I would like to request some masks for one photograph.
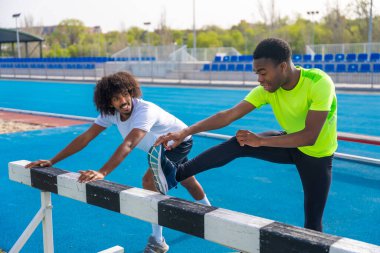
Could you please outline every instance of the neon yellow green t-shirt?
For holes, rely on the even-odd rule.
[[[301,71],[300,79],[296,86],[291,90],[285,90],[281,88],[272,93],[268,92],[261,86],[256,87],[243,99],[258,108],[266,104],[270,104],[277,120],[280,125],[288,134],[300,131],[304,129],[307,114],[309,110],[320,111],[329,111],[326,121],[314,145],[308,146],[298,147],[298,149],[309,156],[318,157],[331,156],[337,148],[337,101],[333,82],[327,74],[318,69],[307,69],[299,68]]]

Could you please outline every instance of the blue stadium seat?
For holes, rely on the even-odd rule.
[[[220,56],[215,56],[214,58],[214,62],[221,62],[222,61],[222,57]]]
[[[346,64],[337,64],[336,71],[337,73],[341,73],[346,72]]]
[[[324,71],[328,73],[335,72],[335,65],[333,64],[325,64],[324,69]]]
[[[228,64],[227,69],[229,71],[235,71],[235,64]]]
[[[380,62],[380,53],[371,53],[370,60],[372,62]]]
[[[370,65],[371,64],[361,64],[360,67],[359,72],[364,73],[366,73],[371,72]]]
[[[340,62],[344,61],[344,54],[336,54],[335,57],[335,62]]]
[[[322,60],[322,55],[320,54],[315,54],[313,60],[315,62],[321,62]]]
[[[239,57],[238,55],[238,60],[239,62],[243,62],[246,61],[246,56],[244,55],[240,55]]]
[[[329,62],[333,61],[334,57],[333,54],[328,54],[324,55],[324,60],[325,62]]]
[[[314,68],[316,68],[322,70],[323,70],[323,65],[321,64],[314,64]]]
[[[225,72],[227,69],[227,65],[225,64],[220,64],[219,67],[219,71]]]
[[[211,67],[211,71],[218,71],[218,64],[212,64]]]
[[[310,69],[312,68],[312,65],[310,64],[305,64],[304,63],[303,68]]]
[[[236,68],[236,72],[237,71],[241,72],[244,71],[244,64],[237,64]]]
[[[362,54],[358,54],[358,61],[361,62],[367,62],[368,60],[368,54],[364,53],[360,53]]]
[[[210,64],[204,64],[203,67],[202,71],[206,71],[206,72],[210,71]]]
[[[356,54],[355,54],[349,53],[351,54],[347,54],[346,59],[347,62],[352,62],[356,61]]]
[[[230,57],[230,61],[233,62],[237,62],[238,60],[238,56],[236,55],[234,55]]]
[[[311,62],[312,60],[312,56],[309,54],[304,54],[303,57],[303,62]]]
[[[359,68],[358,64],[349,64],[348,67],[347,71],[351,73],[355,73],[358,72],[358,68]]]
[[[230,56],[224,56],[223,58],[223,62],[229,62],[230,60]]]
[[[292,56],[293,63],[294,62],[301,62],[302,60],[302,56],[298,54],[296,54]]]
[[[245,72],[252,72],[253,70],[253,64],[246,64],[245,67]]]
[[[380,64],[374,64],[373,67],[373,72],[376,73],[380,73]]]
[[[248,62],[253,62],[253,55],[246,55],[245,57],[245,61]]]

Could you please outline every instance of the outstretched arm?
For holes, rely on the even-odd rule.
[[[305,127],[303,130],[293,133],[284,135],[276,136],[260,136],[247,130],[239,130],[236,135],[238,141],[241,146],[248,145],[254,147],[264,146],[275,147],[281,147],[288,148],[314,145],[326,120],[329,111],[317,111],[309,110],[305,122]]]
[[[177,132],[173,133],[169,133],[166,135],[160,136],[155,143],[156,146],[164,143],[165,148],[170,149],[174,148],[180,144],[187,136],[204,131],[212,130],[221,128],[226,126],[250,112],[256,108],[253,105],[245,101],[241,101],[241,102],[232,108],[220,112],[204,120],[198,122],[189,127]],[[168,146],[168,141],[175,141],[171,146]]]
[[[92,126],[83,133],[77,137],[68,145],[50,160],[38,160],[30,163],[25,166],[26,168],[41,167],[49,167],[58,162],[78,152],[88,145],[88,143],[92,141],[95,137],[99,135],[105,128],[96,124],[93,124]]]
[[[134,128],[125,138],[123,142],[116,150],[109,160],[105,163],[99,171],[90,170],[82,171],[78,172],[82,175],[78,179],[79,182],[88,182],[102,179],[113,171],[128,155],[144,137],[146,134],[146,132],[140,129]]]

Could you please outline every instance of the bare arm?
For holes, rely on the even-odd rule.
[[[230,124],[234,121],[242,117],[256,108],[253,105],[245,101],[241,101],[241,102],[232,108],[228,109],[229,110],[222,111],[206,119],[198,122],[189,127],[182,130],[174,133],[170,133],[166,135],[159,137],[154,145],[160,145],[162,142],[168,150],[179,145],[183,140],[185,138],[190,135],[204,131],[212,130],[221,128],[226,126]],[[174,141],[173,145],[167,146],[168,141],[172,140]]]
[[[232,108],[224,111],[219,112],[216,114],[204,120],[198,122],[189,127],[182,130],[186,135],[186,136],[205,131],[217,129],[224,127],[230,124],[234,121],[242,117],[256,108],[253,105],[245,101],[241,101],[241,102]]]
[[[90,170],[84,171],[79,171],[81,175],[78,180],[80,182],[87,182],[102,179],[113,171],[128,155],[144,137],[146,134],[146,132],[140,129],[134,128],[125,138],[123,142],[116,150],[109,160],[105,163],[99,171]]]
[[[93,124],[92,126],[83,133],[77,137],[68,145],[50,160],[38,160],[30,163],[25,166],[27,168],[32,168],[37,166],[42,167],[46,167],[51,166],[56,163],[78,152],[88,145],[89,141],[90,142],[104,130],[105,128],[96,124]]]
[[[260,136],[246,130],[239,130],[236,135],[237,139],[241,146],[247,145],[255,147],[263,146],[276,147],[283,147],[288,148],[314,145],[326,120],[329,111],[315,111],[309,110],[305,122],[305,127],[303,130],[290,134],[278,136]]]

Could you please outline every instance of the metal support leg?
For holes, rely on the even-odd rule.
[[[41,192],[41,204],[43,209],[44,207],[45,214],[43,219],[42,220],[43,235],[44,253],[54,253],[53,234],[52,212],[51,196],[51,192]]]
[[[11,249],[10,249],[9,253],[18,253],[22,248],[27,241],[33,233],[43,218],[44,212],[43,208],[41,208],[34,217],[22,234],[18,239]]]
[[[27,241],[41,222],[42,222],[43,231],[43,235],[44,253],[54,253],[53,234],[52,215],[51,192],[41,192],[41,207],[40,209],[19,238],[9,252],[10,253],[19,253]]]

